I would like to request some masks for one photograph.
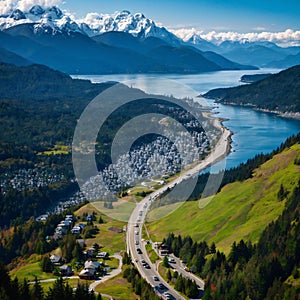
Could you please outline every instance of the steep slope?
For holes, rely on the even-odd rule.
[[[258,69],[259,68],[249,65],[243,65],[228,59],[221,55],[211,51],[205,51],[207,52],[202,52],[202,55],[209,60],[213,61],[214,62],[220,66],[221,68],[228,69],[237,70],[241,70],[245,69],[252,70]]]
[[[240,86],[232,88],[224,88],[214,89],[206,93],[203,97],[214,99],[219,102],[228,104],[247,105],[262,109],[272,110],[283,112],[300,112],[300,66],[296,66],[291,68],[270,76],[258,82],[247,85]]]
[[[98,43],[103,44],[110,46],[115,46],[119,48],[129,49],[135,51],[139,53],[145,53],[149,51],[154,48],[162,46],[168,46],[169,44],[165,41],[159,38],[155,37],[148,37],[144,39],[137,38],[126,32],[120,32],[115,31],[111,32],[107,32],[93,37],[91,38]]]
[[[11,64],[0,63],[0,89],[1,91],[0,100],[17,100],[19,105],[22,105],[23,100],[29,100],[36,108],[40,104],[39,109],[44,105],[48,106],[51,102],[53,100],[53,109],[59,109],[55,105],[59,104],[52,99],[57,99],[68,101],[77,99],[78,102],[75,101],[74,108],[82,98],[85,100],[85,104],[92,99],[106,88],[112,85],[110,84],[93,84],[87,80],[73,79],[68,75],[51,69],[42,65],[37,65],[23,66],[19,67]],[[37,104],[36,100],[40,100],[41,103]]]
[[[284,68],[288,68],[292,66],[299,65],[300,63],[300,52],[294,55],[289,55],[283,59],[281,60],[273,61],[269,63],[266,65],[267,67]]]
[[[218,65],[211,61],[206,59],[200,54],[194,51],[190,48],[184,47],[161,46],[151,50],[147,54],[155,59],[158,63],[163,65],[168,66],[170,72],[176,72],[176,66],[179,65],[179,72],[186,73],[194,73],[208,71],[215,71],[223,69]]]
[[[20,66],[24,66],[32,64],[31,63],[30,61],[26,59],[21,56],[7,50],[2,48],[0,48],[0,62],[4,63],[13,64]]]
[[[150,58],[126,48],[126,50],[96,42],[87,36],[78,32],[49,34],[35,34],[33,24],[23,24],[10,28],[1,34],[0,39],[3,40],[3,46],[7,49],[25,57],[30,60],[40,64],[44,64],[52,68],[65,72],[73,74],[78,73],[125,73],[156,72],[157,68],[161,70],[162,68],[153,62]]]
[[[222,55],[231,60],[233,59],[237,62],[241,64],[246,64],[259,66],[263,66],[267,63],[273,60],[277,60],[283,58],[284,54],[277,52],[277,51],[267,47],[259,45],[253,45],[251,44],[246,46],[233,48],[232,50],[226,51],[221,51]]]
[[[277,218],[282,212],[284,208],[286,198],[297,184],[300,178],[299,166],[296,160],[300,158],[300,145],[297,144],[276,155],[271,159],[255,170],[253,178],[248,179],[242,182],[235,182],[227,185],[217,194],[212,198],[208,205],[203,208],[199,208],[199,201],[194,201],[186,202],[171,214],[164,218],[146,225],[153,240],[161,241],[170,232],[184,236],[189,235],[194,239],[198,241],[204,240],[210,243],[215,242],[218,248],[228,253],[233,242],[238,241],[242,239],[257,242],[260,235],[268,224]],[[154,209],[148,216],[159,215],[161,210],[170,210],[169,206]],[[284,192],[280,193],[281,185]]]
[[[62,33],[58,32],[55,35],[43,33],[36,34],[34,28],[34,24],[22,24],[0,32],[0,39],[4,48],[23,56],[27,59],[40,64],[44,64],[50,67],[67,73],[76,74],[96,73],[101,74],[124,73],[168,73],[172,72],[179,73],[192,73],[230,69],[229,65],[225,68],[204,57],[198,50],[185,46],[175,47],[171,46],[164,41],[154,37],[143,39],[136,38],[126,33],[113,32],[98,36],[93,39],[79,32]]]

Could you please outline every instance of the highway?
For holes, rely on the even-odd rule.
[[[151,196],[147,196],[139,203],[137,205],[132,214],[128,223],[127,232],[127,247],[131,255],[132,260],[137,268],[142,277],[150,284],[154,287],[161,283],[167,288],[158,290],[162,293],[167,292],[171,294],[174,298],[172,299],[184,299],[166,282],[163,279],[159,274],[154,264],[152,264],[148,256],[145,248],[145,244],[141,237],[142,233],[142,228],[147,210],[151,202]],[[160,281],[153,280],[155,275]],[[137,249],[142,250],[139,254]]]
[[[159,274],[154,264],[152,264],[148,256],[145,248],[145,244],[141,237],[142,235],[142,229],[147,212],[151,204],[157,197],[165,192],[168,188],[172,188],[177,184],[193,175],[197,174],[202,170],[226,156],[228,149],[231,134],[229,130],[223,127],[222,130],[222,136],[213,150],[206,158],[197,165],[183,173],[177,178],[144,198],[137,204],[130,217],[127,228],[127,237],[126,235],[127,250],[130,254],[133,262],[144,279],[154,287],[159,285],[159,283],[163,284],[167,289],[159,289],[161,296],[166,291],[171,294],[171,298],[163,297],[163,299],[185,299],[180,294],[171,287]],[[204,282],[194,275],[184,270],[184,266],[180,260],[174,257],[176,263],[171,266],[184,276],[196,281],[196,282],[201,289],[204,289]],[[158,281],[153,279],[155,275],[160,280]]]

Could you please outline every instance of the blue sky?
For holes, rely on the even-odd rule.
[[[269,31],[282,31],[288,28],[295,30],[300,30],[300,1],[296,0],[247,0],[222,0],[138,0],[66,0],[59,6],[70,11],[78,17],[82,17],[89,12],[112,13],[118,10],[128,10],[133,13],[138,12],[143,12],[149,18],[161,23],[168,28],[189,28],[193,27],[199,30],[208,31],[214,30],[219,31],[226,31],[233,30],[239,32],[260,31],[264,30]]]

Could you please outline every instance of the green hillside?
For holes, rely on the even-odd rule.
[[[152,239],[159,242],[171,232],[185,236],[189,235],[196,240],[200,241],[215,242],[218,248],[223,251],[228,253],[233,242],[242,239],[257,242],[261,233],[270,222],[275,219],[282,213],[285,203],[285,199],[292,190],[297,184],[300,177],[299,166],[297,162],[300,156],[300,145],[297,144],[276,155],[271,159],[255,170],[253,177],[242,182],[237,182],[226,185],[218,194],[214,196],[206,207],[199,209],[199,201],[191,201],[185,203],[171,214],[157,221],[147,224]],[[149,213],[149,218],[160,215],[162,209],[170,209],[170,207],[163,207],[155,209]]]
[[[211,90],[204,95],[204,97],[214,99],[222,103],[253,106],[257,108],[271,110],[277,110],[283,112],[289,111],[290,112],[300,112],[300,67],[299,65],[267,77],[267,78],[251,84],[230,88],[220,88]]]

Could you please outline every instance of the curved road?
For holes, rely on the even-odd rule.
[[[89,290],[91,291],[95,289],[97,285],[106,281],[113,277],[114,277],[122,272],[122,257],[120,254],[116,253],[111,256],[119,260],[119,263],[118,268],[114,269],[107,275],[98,280],[96,280],[89,285]],[[57,278],[49,278],[51,279],[38,280],[41,282],[53,282],[57,280]],[[79,279],[79,276],[65,276],[64,279]],[[109,295],[100,293],[102,294],[101,295],[111,299],[113,299],[113,297]],[[33,284],[36,282],[29,282],[29,284]]]
[[[227,155],[230,139],[231,132],[226,128],[222,126],[222,135],[214,149],[204,160],[194,167],[188,170],[176,179],[142,199],[136,206],[131,215],[128,223],[126,240],[127,244],[127,250],[130,254],[135,265],[143,278],[154,287],[161,283],[168,288],[168,292],[177,299],[182,299],[184,298],[177,293],[159,274],[155,266],[151,264],[151,262],[148,256],[143,242],[141,237],[143,224],[149,207],[152,201],[153,201],[168,189],[188,178],[192,175],[198,174],[202,170],[223,158]],[[204,282],[192,274],[185,271],[184,267],[177,258],[175,266],[182,274],[196,281],[200,288],[204,288]],[[144,260],[149,266],[148,268],[142,265]],[[154,276],[158,277],[159,281],[154,280]],[[138,249],[140,249],[142,253],[138,253]],[[166,290],[167,289],[161,291],[161,295]]]
[[[121,273],[122,269],[122,258],[120,254],[116,253],[113,255],[112,256],[120,261],[119,262],[118,268],[114,269],[108,274],[98,280],[96,280],[92,283],[90,284],[89,289],[90,291],[95,289],[97,285],[98,285],[103,282],[106,281],[111,278],[116,276],[117,275]]]

